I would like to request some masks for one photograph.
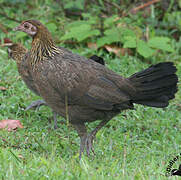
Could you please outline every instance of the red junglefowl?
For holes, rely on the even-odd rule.
[[[57,47],[53,41],[51,35],[45,26],[36,20],[28,20],[23,22],[13,30],[23,31],[32,37],[32,44],[30,52],[27,54],[28,68],[33,72],[32,75],[40,94],[51,108],[60,115],[68,119],[70,123],[74,126],[77,131],[81,141],[80,148],[80,159],[85,148],[88,156],[91,150],[94,152],[92,146],[96,133],[111,119],[123,110],[129,109],[133,109],[134,104],[140,104],[152,107],[163,108],[168,106],[169,100],[174,98],[177,91],[177,85],[178,79],[176,74],[176,68],[172,62],[165,62],[150,66],[150,67],[127,78],[125,78],[105,67],[93,61],[87,60],[83,57]],[[92,122],[100,119],[100,124],[88,135],[85,124],[87,122]]]
[[[23,80],[29,89],[37,95],[40,96],[38,91],[33,80],[31,73],[28,68],[26,58],[28,51],[22,44],[18,43],[14,43],[9,41],[9,42],[4,44],[3,46],[7,46],[8,48],[8,53],[9,57],[10,57],[14,60],[15,60],[17,65],[18,71]],[[43,100],[38,100],[33,102],[24,110],[27,110],[33,108],[38,108],[43,105],[47,105],[45,101]],[[91,60],[95,60],[94,61],[104,65],[104,61],[102,58],[95,55],[94,55],[90,57]],[[57,123],[56,113],[54,111],[53,115],[54,119],[54,129],[56,129],[58,128]]]
[[[9,42],[2,45],[8,47],[8,56],[14,60],[15,60],[17,65],[18,71],[23,80],[29,89],[37,95],[39,96],[39,93],[34,83],[31,73],[28,68],[27,64],[26,57],[28,53],[28,51],[22,44],[18,43],[15,43]],[[45,101],[43,100],[38,100],[33,102],[24,110],[27,110],[33,108],[38,108],[43,105],[47,105]],[[57,125],[57,121],[56,114],[55,112],[53,113],[54,119],[54,129],[58,128]]]

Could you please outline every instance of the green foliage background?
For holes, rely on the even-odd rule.
[[[175,99],[170,104],[168,108],[162,109],[157,109],[140,106],[136,106],[136,111],[125,111],[109,122],[107,126],[100,131],[97,135],[97,139],[94,144],[96,155],[88,158],[84,155],[81,162],[78,161],[79,139],[73,128],[66,125],[61,117],[59,119],[59,129],[54,131],[49,121],[52,119],[51,112],[48,107],[41,107],[39,111],[35,111],[31,110],[26,112],[24,110],[33,100],[40,99],[27,89],[18,74],[15,62],[9,59],[7,55],[7,49],[0,47],[0,86],[7,87],[6,91],[0,91],[0,120],[7,119],[20,119],[25,128],[14,132],[0,131],[0,178],[3,179],[165,179],[165,171],[169,161],[176,155],[181,152],[181,135],[180,131],[181,127],[181,99],[180,90],[178,92]],[[88,57],[94,54],[101,56],[105,59],[107,67],[126,77],[152,64],[164,61],[172,61],[177,66],[179,79],[181,75],[181,40],[180,36],[181,32],[181,0],[176,0],[160,1],[136,12],[132,14],[134,7],[138,7],[150,1],[132,0],[111,0],[113,1],[105,0],[34,0],[30,1],[26,0],[0,0],[0,38],[2,44],[4,37],[9,38],[15,42],[21,42],[29,49],[31,45],[31,39],[24,33],[11,31],[22,21],[29,19],[36,19],[45,24],[52,34],[56,43],[84,56]],[[105,45],[125,51],[124,55],[110,52],[106,49]],[[88,125],[91,130],[98,123],[96,122]],[[174,164],[174,168],[178,168],[181,158]],[[89,44],[95,44],[94,48],[90,48]],[[178,87],[180,89],[180,81]]]

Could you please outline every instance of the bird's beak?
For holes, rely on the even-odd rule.
[[[10,59],[12,56],[12,51],[9,47],[7,51],[8,53],[8,58]]]
[[[14,28],[13,27],[13,31],[17,31],[21,30],[20,25]]]

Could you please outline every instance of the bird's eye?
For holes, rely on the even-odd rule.
[[[32,26],[31,31],[35,32],[37,30],[33,27]]]
[[[26,24],[25,23],[24,28],[28,29],[29,27],[30,26]]]

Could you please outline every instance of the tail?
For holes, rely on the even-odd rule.
[[[175,74],[177,70],[175,66],[174,66],[172,62],[163,62],[165,63],[161,63],[154,65],[153,65],[146,69],[142,71],[132,75],[132,76],[128,78],[131,82],[136,91],[131,96],[132,103],[140,104],[149,106],[154,107],[162,108],[168,106],[169,102],[168,101],[174,98],[177,91],[177,86],[178,78],[176,74]]]
[[[91,59],[96,62],[100,64],[105,65],[105,62],[103,58],[96,55],[91,56],[89,59]]]

